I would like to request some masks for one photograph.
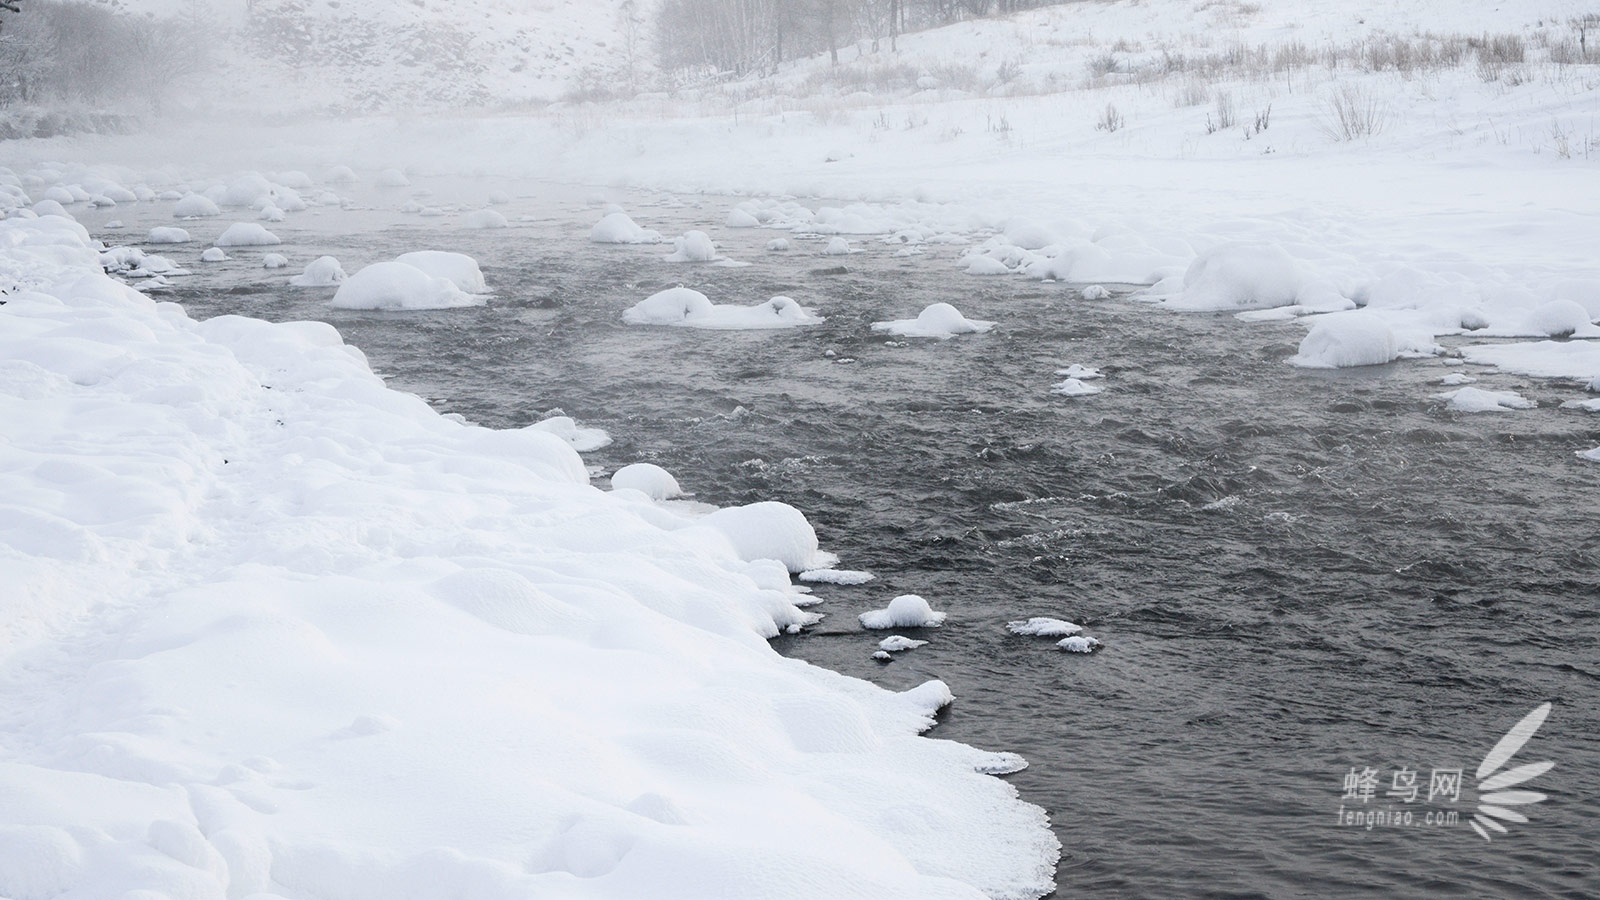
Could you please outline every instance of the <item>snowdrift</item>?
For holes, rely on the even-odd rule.
[[[86,231],[67,219],[0,220],[0,281],[16,285],[0,307],[0,471],[12,473],[0,522],[0,737],[0,895],[15,897],[346,897],[501,900],[534,897],[1035,897],[1050,890],[1058,846],[1042,813],[991,776],[1009,757],[918,736],[950,694],[938,681],[898,694],[777,656],[764,639],[808,620],[769,555],[816,563],[815,536],[799,511],[758,504],[695,524],[633,491],[599,492],[565,440],[535,428],[496,432],[441,417],[419,398],[389,390],[329,325],[220,316],[200,323],[101,274]]]

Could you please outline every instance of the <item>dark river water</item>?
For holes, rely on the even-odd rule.
[[[1083,302],[1074,286],[960,275],[949,246],[907,259],[874,238],[854,238],[849,258],[819,256],[822,240],[795,238],[789,254],[765,252],[773,231],[718,228],[734,200],[616,194],[638,221],[669,236],[701,227],[746,269],[664,262],[669,246],[599,246],[586,240],[601,211],[578,189],[537,185],[504,208],[515,227],[483,232],[395,212],[405,195],[368,198],[385,211],[303,213],[276,227],[292,267],[268,273],[257,250],[233,250],[234,262],[203,266],[197,244],[167,252],[196,271],[167,294],[201,318],[223,312],[333,322],[396,386],[487,426],[524,426],[556,408],[616,439],[585,459],[608,470],[637,460],[662,464],[702,501],[723,505],[778,499],[804,510],[844,568],[871,570],[878,580],[862,587],[817,586],[822,624],[774,642],[780,652],[899,690],[938,677],[958,696],[931,735],[1022,753],[1032,765],[1009,781],[1050,814],[1063,847],[1058,893],[1140,897],[1600,896],[1600,468],[1573,455],[1600,442],[1600,418],[1557,407],[1581,388],[1473,369],[1483,388],[1523,390],[1540,408],[1507,414],[1455,415],[1427,398],[1450,368],[1433,359],[1327,373],[1288,367],[1303,326],[1164,312],[1125,296]],[[317,254],[337,255],[348,270],[415,249],[452,249],[476,256],[496,293],[488,307],[416,314],[329,310],[330,291],[290,289],[283,281]],[[624,326],[619,313],[654,291],[681,283],[726,304],[788,295],[828,316],[821,326],[769,333]],[[1545,700],[1554,712],[1512,764],[1552,760],[1556,767],[1525,786],[1549,795],[1489,843],[1471,830],[1479,762],[1512,725]],[[920,593],[951,616],[943,629],[899,632],[931,641],[884,664],[870,658],[880,633],[862,632],[855,617],[901,593]],[[990,334],[904,342],[870,332],[872,321],[910,317],[937,300],[1001,324]],[[1004,623],[1031,615],[1071,619],[1105,644],[1092,655],[1061,653],[1049,639],[1010,636]],[[1102,368],[1104,393],[1078,399],[1051,394],[1054,370],[1073,362]],[[128,208],[97,215],[92,226],[119,213],[129,231],[94,233],[109,240],[136,240],[162,213]],[[487,184],[438,185],[430,202],[482,201]],[[1345,824],[1344,814],[1395,813],[1401,824]],[[1367,801],[1346,776],[1370,769],[1378,785]],[[190,225],[198,237],[219,233],[227,219]],[[1448,771],[1464,773],[1452,801]],[[1406,772],[1420,792],[1405,803]]]

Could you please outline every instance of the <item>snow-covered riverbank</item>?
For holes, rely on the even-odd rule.
[[[10,289],[0,310],[0,469],[6,473],[0,689],[0,892],[13,897],[479,896],[1026,897],[1049,891],[1057,846],[1043,814],[986,772],[1015,767],[1017,759],[918,736],[950,695],[939,682],[900,695],[777,656],[763,639],[806,619],[781,564],[743,560],[728,536],[636,494],[596,491],[570,446],[538,428],[500,433],[442,418],[415,397],[389,391],[331,328],[222,317],[201,324],[104,276],[80,226],[57,216],[0,222],[0,273]]]

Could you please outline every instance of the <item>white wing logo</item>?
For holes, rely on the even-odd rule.
[[[1518,722],[1489,752],[1477,770],[1478,792],[1477,811],[1469,825],[1487,841],[1491,840],[1489,829],[1504,835],[1508,831],[1501,822],[1528,823],[1527,817],[1509,807],[1539,803],[1546,799],[1546,794],[1528,790],[1507,790],[1543,774],[1553,768],[1554,762],[1548,761],[1517,766],[1502,772],[1498,771],[1538,732],[1551,710],[1551,704],[1546,702],[1535,709]]]

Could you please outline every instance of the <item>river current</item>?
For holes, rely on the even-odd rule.
[[[734,199],[612,193],[642,223],[670,236],[699,227],[744,268],[664,262],[671,245],[608,246],[586,240],[602,211],[581,188],[527,184],[504,209],[514,227],[480,232],[394,211],[404,195],[369,196],[370,209],[302,213],[273,228],[284,247],[230,250],[231,263],[198,263],[199,244],[154,248],[195,271],[161,294],[201,318],[223,313],[332,322],[394,386],[485,426],[521,427],[558,410],[615,438],[585,460],[608,471],[636,460],[661,464],[701,501],[721,505],[780,499],[804,511],[843,566],[877,576],[862,587],[814,586],[822,624],[773,642],[780,652],[899,690],[939,677],[958,697],[930,735],[1023,754],[1031,767],[1008,778],[1024,798],[1048,810],[1064,847],[1058,893],[1140,897],[1511,896],[1592,897],[1600,892],[1600,505],[1600,468],[1573,455],[1600,442],[1600,419],[1558,405],[1581,387],[1467,367],[1486,389],[1517,389],[1540,405],[1518,413],[1457,415],[1430,398],[1453,367],[1438,358],[1326,373],[1286,365],[1305,329],[1294,322],[1244,323],[1224,314],[1168,314],[1115,287],[1110,300],[1083,301],[1076,285],[965,276],[953,264],[961,248],[928,246],[912,257],[874,237],[855,237],[850,257],[821,256],[822,238],[791,235],[790,252],[766,252],[772,230],[718,228]],[[285,277],[319,254],[336,255],[348,270],[418,248],[462,251],[478,259],[495,294],[487,307],[407,314],[329,309],[331,291],[289,288]],[[624,326],[620,312],[652,293],[681,283],[721,303],[751,304],[785,294],[828,317],[820,326],[764,333]],[[1550,795],[1488,842],[1472,830],[1478,764],[1513,724],[1546,700],[1554,711],[1512,764],[1551,760],[1556,767],[1524,787]],[[882,633],[862,632],[855,617],[901,593],[919,593],[950,615],[944,628],[895,632],[930,641],[885,663],[870,657]],[[937,300],[998,324],[994,332],[939,341],[873,334],[870,322],[910,317]],[[1094,654],[1063,653],[1049,640],[1007,634],[1006,622],[1033,616],[1068,618],[1104,643]],[[85,223],[107,243],[136,242],[166,208],[97,211]],[[1051,394],[1056,369],[1074,362],[1101,368],[1103,393],[1075,398]],[[430,202],[480,203],[488,182],[434,184]],[[262,250],[288,254],[289,270],[262,270]],[[208,237],[230,220],[183,224]]]

